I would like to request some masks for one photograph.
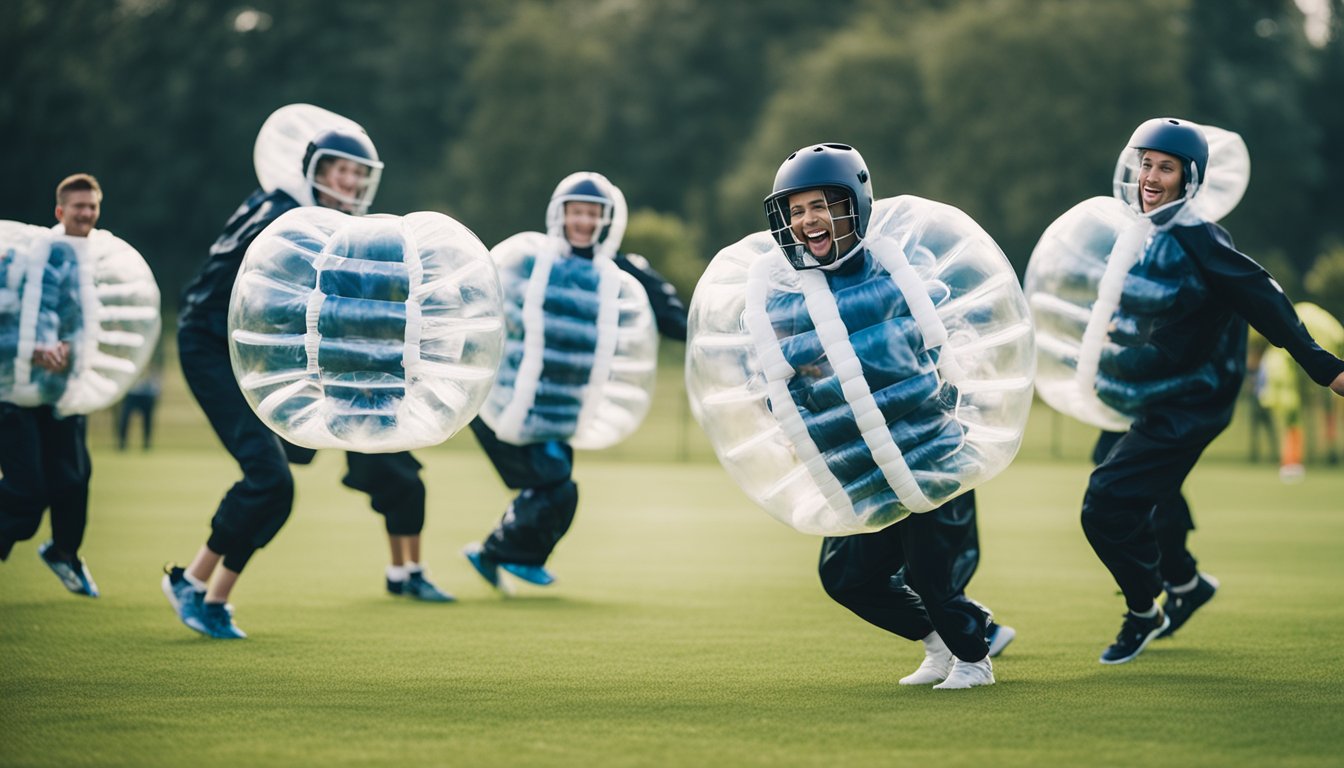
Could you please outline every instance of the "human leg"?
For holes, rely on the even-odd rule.
[[[293,499],[293,481],[281,440],[254,415],[234,381],[224,338],[186,325],[179,332],[179,349],[188,386],[226,449],[239,465],[244,476],[225,493],[212,519],[210,538],[184,573],[209,588],[201,596],[201,618],[211,637],[224,638],[245,636],[233,624],[226,602],[239,576],[255,551],[270,542],[290,515]],[[186,615],[178,614],[190,626]]]
[[[1086,537],[1123,592],[1128,610],[1116,641],[1102,653],[1101,663],[1116,664],[1132,660],[1171,623],[1154,599],[1162,592],[1161,551],[1155,518],[1158,504],[1173,504],[1180,496],[1181,486],[1207,444],[1218,434],[1219,428],[1192,434],[1157,436],[1137,428],[1124,434],[1092,473],[1082,509],[1082,523]],[[1164,521],[1176,519],[1169,512]]]
[[[525,580],[544,586],[554,579],[543,566],[572,523],[578,500],[577,485],[572,481],[573,451],[569,445],[556,441],[520,446],[504,443],[478,418],[472,422],[472,429],[506,486],[519,492],[495,528],[478,548],[469,548],[467,555],[478,572],[493,585],[499,585],[496,569],[501,568]]]
[[[6,559],[15,543],[33,538],[40,526],[42,514],[49,504],[47,485],[43,469],[41,442],[42,436],[37,408],[23,408],[6,403],[0,403],[0,433],[6,437],[0,440],[0,560]]]
[[[348,487],[369,494],[372,508],[383,516],[389,543],[390,564],[386,570],[386,588],[389,593],[431,602],[452,602],[453,596],[441,590],[429,580],[421,561],[421,537],[425,519],[426,489],[419,475],[422,465],[408,452],[381,454],[366,454],[347,452],[347,473],[342,482]]]

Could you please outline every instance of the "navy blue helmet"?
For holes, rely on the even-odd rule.
[[[870,177],[863,158],[857,150],[845,144],[825,143],[799,149],[785,160],[777,172],[771,194],[763,202],[772,234],[795,269],[835,268],[859,251],[866,233],[874,201]],[[832,207],[838,203],[847,202],[847,207],[832,219],[850,218],[853,224],[854,243],[843,248],[839,242],[832,242],[833,259],[824,264],[818,261],[794,237],[790,227],[789,195],[813,189],[822,189]]]
[[[1176,156],[1186,161],[1185,176],[1188,197],[1205,178],[1207,170],[1209,150],[1207,140],[1199,127],[1189,122],[1173,118],[1155,118],[1144,122],[1135,130],[1128,145],[1138,151],[1153,150]]]

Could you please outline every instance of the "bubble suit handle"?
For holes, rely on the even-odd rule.
[[[51,229],[0,220],[0,399],[24,406],[53,405],[59,416],[86,414],[111,406],[123,397],[151,360],[161,331],[160,293],[152,272],[136,249],[106,230],[95,230],[86,238],[68,237]],[[49,372],[31,363],[36,347],[64,342],[69,345],[69,365],[63,372]]]
[[[473,419],[488,392],[500,360],[503,326],[500,285],[486,249],[470,230],[449,217],[433,212],[355,217],[331,209],[308,207],[288,211],[265,229],[248,249],[231,294],[228,331],[234,374],[250,406],[271,429],[294,444],[310,448],[339,448],[371,453],[408,450],[442,443]]]
[[[876,531],[914,512],[927,512],[998,474],[1017,453],[1031,402],[1034,348],[1027,307],[1010,264],[984,230],[957,208],[906,195],[876,202],[861,266],[844,274],[792,270],[768,232],[757,233],[719,252],[699,281],[690,308],[686,379],[693,414],[706,432],[722,464],[752,500],[777,519],[806,534],[843,535]]]

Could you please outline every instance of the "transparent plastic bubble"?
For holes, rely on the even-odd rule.
[[[1208,143],[1209,153],[1206,176],[1190,202],[1194,214],[1203,220],[1217,222],[1232,211],[1241,200],[1249,184],[1250,164],[1249,150],[1239,134],[1216,127],[1199,125]],[[1139,155],[1135,148],[1127,147],[1119,154],[1113,180],[1114,195],[1138,211],[1138,189]]]
[[[1079,363],[1084,354],[1084,340],[1097,303],[1099,287],[1111,253],[1124,231],[1137,229],[1147,223],[1116,198],[1095,197],[1068,210],[1046,229],[1031,255],[1024,279],[1024,289],[1035,323],[1037,354],[1036,389],[1043,401],[1060,412],[1098,428],[1113,431],[1127,430],[1135,415],[1118,411],[1097,398],[1094,376],[1079,378]],[[1087,345],[1085,370],[1096,372],[1102,341],[1094,338]]]
[[[307,206],[289,211],[266,228],[248,248],[230,300],[228,331],[234,373],[248,402],[264,423],[291,443],[310,448],[339,448],[369,453],[400,451],[440,444],[474,419],[498,369],[503,337],[501,289],[487,250],[469,229],[449,217],[433,212],[355,217],[331,209]]]
[[[54,405],[58,415],[86,414],[110,406],[122,398],[150,361],[161,331],[160,293],[151,270],[136,249],[106,230],[95,230],[86,238],[69,237],[52,229],[5,221],[0,223],[0,399],[25,406]],[[69,366],[61,372],[48,371],[32,362],[35,350],[64,342],[68,347]]]
[[[1031,402],[1035,352],[1027,307],[1012,267],[992,239],[968,216],[954,207],[905,195],[876,202],[866,240],[868,255],[851,274],[836,276],[818,270],[794,271],[768,233],[760,231],[718,252],[698,284],[690,308],[685,376],[693,414],[708,436],[722,464],[752,500],[777,519],[806,534],[843,535],[876,531],[914,512],[927,512],[994,476],[1009,464],[1019,448]]]
[[[638,281],[602,256],[591,259],[562,255],[567,248],[562,241],[534,231],[512,236],[491,250],[504,288],[507,336],[498,378],[480,416],[502,441],[520,445],[555,440],[570,442],[575,448],[594,450],[612,446],[634,433],[650,407],[656,376],[658,335],[648,298]]]
[[[1047,228],[1031,254],[1023,284],[1035,322],[1038,355],[1037,390],[1048,405],[1087,424],[1109,431],[1125,431],[1148,403],[1185,393],[1210,390],[1219,386],[1220,374],[1209,364],[1192,368],[1160,359],[1145,342],[1143,329],[1199,299],[1207,289],[1200,275],[1188,265],[1169,227],[1217,220],[1234,209],[1248,185],[1250,162],[1246,146],[1237,134],[1210,126],[1201,126],[1210,145],[1207,178],[1176,218],[1162,225],[1138,213],[1137,192],[1138,153],[1129,146],[1120,154],[1114,181],[1114,198],[1089,198],[1063,214]]]
[[[254,146],[254,164],[260,186],[268,192],[279,189],[304,206],[315,205],[311,187],[304,175],[303,163],[309,143],[320,133],[327,130],[344,129],[356,132],[364,132],[359,124],[347,118],[314,105],[301,103],[284,106],[272,113],[262,125]]]

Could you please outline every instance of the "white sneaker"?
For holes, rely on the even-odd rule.
[[[939,690],[958,689],[965,689],[978,686],[991,685],[995,683],[990,656],[986,657],[978,662],[967,662],[957,659],[951,672],[944,681],[932,687]]]
[[[932,633],[924,641],[926,652],[925,658],[915,672],[899,680],[900,685],[927,685],[941,682],[946,679],[951,671],[956,660],[951,652],[936,633]]]

